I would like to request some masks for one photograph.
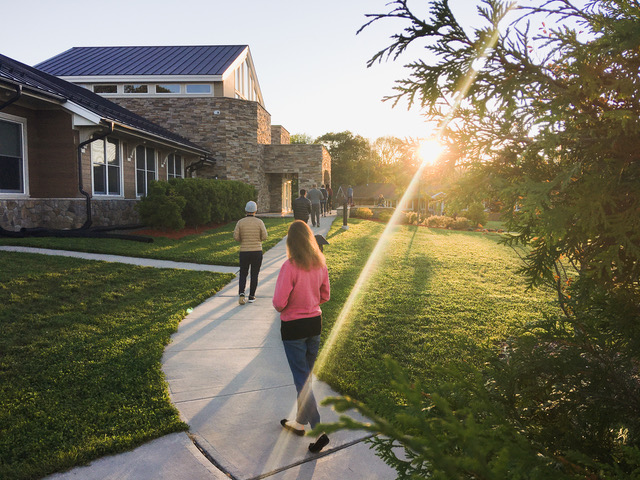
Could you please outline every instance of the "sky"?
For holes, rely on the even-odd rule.
[[[0,53],[31,66],[76,46],[217,45],[249,45],[267,110],[271,115],[272,124],[284,126],[291,134],[305,134],[315,138],[326,133],[348,131],[372,140],[382,136],[428,137],[429,127],[416,106],[408,111],[406,101],[392,109],[392,102],[382,102],[383,97],[394,94],[394,83],[410,75],[404,65],[424,54],[425,50],[418,46],[395,62],[390,60],[367,68],[367,60],[391,43],[390,36],[406,26],[396,19],[378,21],[356,36],[358,29],[368,21],[366,14],[389,12],[388,0],[173,0],[112,0],[108,2],[88,2],[84,0],[30,0],[27,11],[19,2],[13,4],[17,18],[5,7],[6,19],[14,17],[0,29]],[[475,0],[451,0],[452,9],[464,9],[474,11]]]

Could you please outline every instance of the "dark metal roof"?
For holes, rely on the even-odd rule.
[[[57,76],[100,76],[123,75],[222,75],[247,47],[246,45],[235,45],[231,46],[134,46],[112,47],[75,47],[36,65],[38,69]]]
[[[98,95],[85,88],[58,78],[22,63],[0,54],[0,82],[8,83],[14,85],[22,85],[23,89],[63,103],[65,100],[85,108],[104,119],[140,131],[145,132],[200,151],[207,154],[207,150],[188,140]]]

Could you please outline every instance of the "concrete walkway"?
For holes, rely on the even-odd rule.
[[[130,452],[102,458],[87,466],[47,477],[51,480],[81,479],[86,480],[191,480],[253,479],[266,478],[277,480],[383,480],[396,478],[395,472],[376,456],[363,441],[368,435],[363,432],[338,432],[330,436],[330,444],[319,454],[310,454],[307,448],[313,438],[297,436],[283,430],[278,421],[283,418],[294,418],[296,393],[280,339],[279,318],[271,303],[279,268],[287,256],[284,240],[265,254],[255,303],[240,306],[237,301],[237,278],[215,295],[193,310],[180,324],[163,356],[163,369],[169,385],[171,399],[190,428],[190,432],[172,434],[150,442]],[[314,392],[319,402],[325,397],[339,395],[322,382],[314,381]],[[337,421],[338,415],[327,407],[320,407],[322,422]],[[326,235],[334,219],[334,215],[321,219],[321,228],[313,231]],[[122,261],[125,257],[84,254],[73,255],[111,261]],[[167,267],[166,262],[135,258],[142,265]]]

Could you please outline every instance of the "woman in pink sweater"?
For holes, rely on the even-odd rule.
[[[295,420],[281,419],[281,425],[286,429],[298,435],[304,435],[305,431],[304,427],[308,422],[313,429],[321,420],[311,385],[313,368],[319,350],[322,321],[320,305],[330,299],[330,286],[325,259],[309,226],[304,221],[296,220],[290,225],[286,242],[288,258],[281,267],[276,284],[273,303],[281,318],[281,336],[297,392],[297,414]],[[318,452],[330,442],[327,435],[323,433],[308,447],[311,452]]]

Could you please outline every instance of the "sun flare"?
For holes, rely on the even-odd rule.
[[[426,139],[427,140],[422,141],[418,148],[417,152],[420,158],[423,165],[431,165],[435,164],[443,151],[443,146],[436,138]]]

